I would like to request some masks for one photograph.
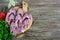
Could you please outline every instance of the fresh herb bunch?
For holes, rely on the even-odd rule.
[[[0,20],[0,40],[12,40],[12,34],[10,32],[10,28],[8,26],[7,22],[1,19]]]

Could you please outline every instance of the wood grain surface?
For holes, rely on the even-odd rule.
[[[14,37],[13,36],[13,40],[60,40],[60,0],[23,0],[25,1],[29,4],[30,10],[31,15],[32,13],[33,19],[33,23],[29,31],[25,32],[23,37],[18,39]],[[6,6],[8,2],[8,0],[3,1],[5,0],[1,1],[0,2],[0,6]],[[18,2],[22,0],[14,0]]]

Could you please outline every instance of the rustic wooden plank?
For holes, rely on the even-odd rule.
[[[30,30],[25,33],[24,37],[18,39],[17,38],[13,37],[13,40],[60,40],[60,0],[24,0],[25,1],[28,2],[29,6],[30,6],[30,13],[32,14],[34,20],[33,25],[31,27]],[[2,3],[2,1],[0,1],[0,3],[1,3],[0,6],[3,5],[3,6],[8,4],[4,4],[4,3]],[[8,3],[8,1],[4,1],[5,3],[7,2]],[[21,1],[21,0],[18,1],[18,2]],[[17,1],[17,0],[16,0]],[[3,4],[4,4],[4,5]]]

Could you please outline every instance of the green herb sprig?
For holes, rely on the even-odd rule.
[[[0,40],[12,40],[12,34],[10,32],[10,28],[8,26],[7,22],[1,19],[0,20]]]

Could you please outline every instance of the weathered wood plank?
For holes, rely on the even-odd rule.
[[[30,13],[32,14],[34,21],[33,25],[31,26],[30,30],[25,33],[24,37],[20,38],[21,39],[18,39],[14,37],[13,40],[60,40],[60,0],[24,0],[29,3],[30,9]],[[0,1],[1,5],[0,3],[0,6],[4,4],[4,5],[8,5],[1,2],[3,1]],[[3,2],[7,2],[9,1],[5,1]],[[17,1],[18,0],[16,0],[16,1]],[[20,1],[21,1],[22,0],[20,0]]]

